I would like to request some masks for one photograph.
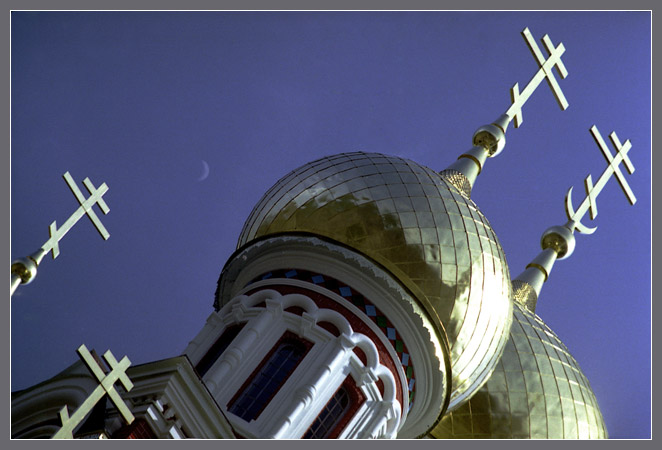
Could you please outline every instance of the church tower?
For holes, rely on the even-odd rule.
[[[346,153],[317,160],[291,172],[274,185],[257,204],[243,228],[237,250],[224,267],[218,285],[214,314],[186,350],[218,404],[227,408],[229,422],[245,437],[297,438],[302,437],[419,437],[481,386],[494,367],[506,342],[512,314],[510,278],[503,251],[485,216],[464,193],[439,173],[406,159],[372,153]]]
[[[519,127],[524,103],[544,79],[549,83],[562,110],[569,106],[552,73],[554,67],[563,79],[567,74],[560,59],[564,49],[543,37],[549,56],[545,59],[526,28],[522,33],[540,68],[522,92],[517,84],[511,89],[512,104],[496,121],[478,128],[471,139],[471,148],[441,172],[402,157],[362,152],[342,153],[311,161],[283,176],[258,201],[243,226],[235,251],[221,269],[211,314],[180,357],[126,368],[125,393],[108,392],[116,406],[126,402],[125,425],[113,407],[101,402],[72,436],[299,439],[432,438],[607,438],[607,430],[589,382],[566,347],[535,312],[538,297],[555,261],[570,256],[574,247],[574,232],[591,233],[580,221],[588,210],[595,216],[597,194],[614,173],[632,204],[635,200],[617,168],[622,161],[632,171],[626,156],[631,144],[611,138],[618,150],[615,157],[607,150],[595,127],[590,129],[608,161],[608,168],[594,186],[590,174],[586,181],[587,198],[575,212],[569,193],[565,204],[569,223],[546,230],[541,240],[542,252],[513,281],[503,248],[492,226],[470,195],[487,160],[503,151],[510,122]],[[65,400],[71,408],[83,404],[85,395],[97,385],[80,364],[75,364],[51,380],[12,396],[12,435],[19,437],[41,437],[58,429],[52,417]],[[101,359],[79,349],[100,382],[107,373],[95,366]],[[110,355],[104,355],[113,373],[119,363]],[[70,413],[59,410],[63,423]]]

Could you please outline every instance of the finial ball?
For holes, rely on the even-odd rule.
[[[558,255],[558,259],[564,259],[570,256],[574,250],[576,242],[575,238],[571,230],[563,226],[554,226],[547,229],[543,234],[541,240],[541,246],[543,250],[550,248],[554,250]]]
[[[21,283],[26,284],[30,283],[34,278],[37,272],[37,265],[32,259],[28,258],[20,258],[12,262],[11,267],[11,274],[17,276],[21,279]]]
[[[493,157],[499,154],[503,149],[505,145],[505,134],[503,130],[497,126],[492,124],[484,125],[477,129],[473,136],[473,145],[484,147],[488,152],[488,157]]]

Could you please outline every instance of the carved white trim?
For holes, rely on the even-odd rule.
[[[238,432],[247,437],[299,438],[303,435],[335,392],[350,374],[367,399],[346,428],[343,437],[351,438],[367,432],[372,436],[394,437],[401,422],[401,406],[396,397],[396,381],[393,373],[379,361],[379,353],[375,344],[370,338],[354,331],[346,318],[336,311],[319,307],[307,296],[295,293],[283,295],[273,289],[264,289],[249,295],[239,294],[214,315],[232,317],[233,321],[221,320],[208,320],[204,328],[189,346],[191,360],[199,360],[226,328],[236,323],[246,322],[243,328],[205,375],[203,379],[219,405],[223,409],[286,330],[296,333],[313,343],[311,350],[257,419],[248,423],[226,410],[226,415]],[[326,321],[336,326],[340,333],[337,337],[316,324]],[[367,365],[363,364],[353,351],[358,346],[366,355]],[[284,311],[291,306],[298,306],[305,311],[301,316]],[[384,386],[384,397],[380,393],[376,381],[381,380]],[[363,425],[360,429],[351,425],[360,421]],[[267,308],[259,306],[263,301]],[[383,408],[387,402],[391,407]]]

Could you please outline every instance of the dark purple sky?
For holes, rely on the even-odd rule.
[[[16,12],[12,13],[11,259],[31,254],[48,239],[48,225],[55,219],[61,226],[78,205],[61,176],[68,170],[82,189],[83,178],[108,185],[109,215],[97,213],[112,236],[105,243],[86,217],[60,242],[61,255],[54,261],[47,255],[33,284],[21,286],[11,301],[11,389],[23,389],[54,375],[77,359],[75,350],[82,342],[101,353],[108,349],[138,364],[180,354],[211,312],[219,270],[234,250],[243,222],[263,193],[287,172],[322,155],[361,150],[401,156],[441,171],[469,147],[475,129],[495,119],[510,106],[509,89],[517,81],[522,91],[538,68],[520,33],[527,26],[538,42],[545,33],[565,46],[566,80],[557,79],[571,107],[562,112],[544,82],[524,107],[522,127],[509,127],[504,153],[488,161],[471,196],[490,221],[505,250],[513,278],[539,253],[539,239],[546,227],[565,224],[564,197],[571,185],[576,209],[584,197],[583,179],[590,173],[595,184],[607,165],[588,130],[595,123],[605,139],[611,131],[633,143],[629,156],[636,170],[632,175],[621,169],[639,202],[630,207],[616,180],[611,179],[597,200],[599,216],[583,223],[599,228],[593,236],[578,235],[575,255],[557,263],[540,296],[537,313],[564,341],[583,369],[597,395],[611,438],[650,438],[650,285],[651,141],[650,14],[646,12],[290,12],[124,12]],[[205,161],[210,167],[209,177],[199,182]]]

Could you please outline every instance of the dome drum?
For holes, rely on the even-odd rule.
[[[409,379],[403,366],[401,384],[424,394],[416,395],[406,414],[407,419],[398,433],[399,437],[415,438],[422,435],[438,421],[447,407],[450,393],[450,379],[449,352],[445,342],[413,297],[392,275],[366,257],[337,243],[309,235],[285,234],[258,239],[243,247],[234,254],[223,269],[217,290],[215,308],[219,310],[236,296],[248,293],[255,289],[281,285],[316,290],[328,297],[336,299],[341,309],[351,310],[354,315],[363,317],[391,350],[391,358],[395,361],[403,360],[414,368],[415,380]],[[341,289],[338,295],[332,293],[329,286],[324,283],[306,283],[300,275],[284,274],[284,268],[305,269],[295,271],[322,274],[325,279],[336,280]],[[348,295],[345,299],[340,294],[351,286],[352,290],[366,299],[366,303],[374,304],[374,309],[357,308]],[[389,331],[379,327],[368,316],[376,310],[393,328]],[[402,355],[389,333],[399,333],[399,338],[404,344],[407,355]],[[270,278],[258,281],[266,273],[270,273]]]

